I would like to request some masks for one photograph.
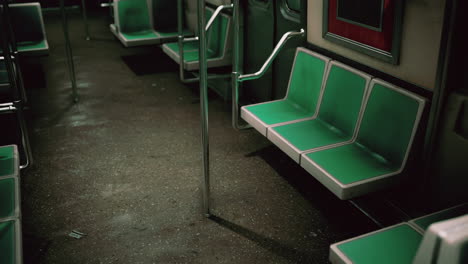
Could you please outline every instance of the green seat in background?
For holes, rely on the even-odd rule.
[[[18,176],[19,160],[19,158],[17,148],[15,145],[11,145],[7,146],[0,146],[0,178],[6,177],[17,176]]]
[[[286,153],[299,164],[301,154],[309,150],[350,142],[356,134],[358,120],[361,114],[368,85],[372,77],[335,61],[332,61],[326,74],[323,95],[315,118],[286,125],[274,125],[268,129],[267,136],[271,141]]]
[[[437,222],[443,221],[468,214],[468,208],[467,203],[459,206],[451,208],[413,220],[407,223],[402,223],[360,236],[336,243],[330,246],[330,262],[333,264],[346,264],[350,263],[357,264],[369,264],[373,263],[386,264],[412,264],[423,241],[423,235],[425,240],[428,233],[415,225],[416,221],[423,219],[428,226]],[[433,252],[425,252],[425,255],[433,255]],[[443,264],[439,262],[423,262],[426,263],[432,263]]]
[[[207,64],[208,68],[227,66],[232,64],[231,55],[231,17],[225,14],[220,14],[215,20],[212,25],[206,33],[207,35]],[[184,68],[189,71],[199,70],[199,45],[197,40],[192,42],[187,42],[183,44]],[[180,53],[178,43],[169,43],[162,46],[164,52],[180,65]],[[206,19],[208,21],[215,11],[207,6],[206,11]]]
[[[268,102],[245,106],[241,107],[241,115],[243,119],[266,137],[268,128],[274,125],[282,124],[314,118],[316,114],[318,105],[322,90],[325,73],[330,59],[321,55],[310,51],[304,48],[298,48],[296,52],[294,63],[292,67],[290,80],[286,95],[284,99]]]
[[[394,176],[401,173],[405,165],[419,122],[424,106],[424,99],[380,80],[373,79],[370,87],[368,100],[365,104],[365,108],[356,139],[352,143],[332,148],[302,154],[301,165],[305,169],[341,199],[350,199],[386,187],[395,180]]]
[[[387,228],[335,244],[331,246],[330,257],[330,261],[334,264],[346,264],[350,263],[357,264],[411,264],[421,241],[424,236],[409,225],[404,223]]]
[[[36,2],[32,3],[26,3],[10,4],[11,22],[17,47],[19,53],[25,56],[34,56],[47,55],[49,51],[49,47],[47,41],[41,7],[40,3]]]
[[[157,31],[154,28],[158,26],[153,24],[154,21],[163,21],[160,19],[153,19],[152,15],[155,12],[152,10],[153,0],[114,0],[114,24],[110,24],[110,28],[113,33],[122,43],[126,47],[160,44],[164,42],[176,40],[178,34],[175,29],[167,29],[164,27]],[[156,6],[163,6],[161,1],[157,1]],[[171,19],[171,17],[167,17],[165,20]],[[176,3],[174,1],[167,3]],[[177,19],[174,16],[174,21]]]

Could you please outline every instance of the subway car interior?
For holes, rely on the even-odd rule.
[[[466,46],[467,2],[459,0],[275,0],[0,0],[0,264],[27,263],[199,263],[468,264],[468,71]]]

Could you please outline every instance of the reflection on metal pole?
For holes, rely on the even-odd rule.
[[[241,85],[237,78],[243,73],[243,27],[242,8],[239,0],[233,0],[233,21],[234,27],[233,42],[233,62],[232,85],[232,126],[236,129],[246,129],[252,127],[248,124],[240,124],[239,109],[239,90],[241,89]]]
[[[64,0],[60,0],[60,7],[62,15],[62,24],[65,40],[65,46],[69,71],[72,87],[72,93],[73,99],[75,103],[78,102],[77,85],[76,83],[75,70],[72,51],[71,45],[69,37],[68,26],[67,17],[64,5]]]
[[[208,112],[209,114],[208,97],[207,82],[208,78],[207,67],[207,51],[206,46],[207,46],[205,26],[206,26],[205,13],[205,0],[198,0],[198,21],[199,43],[199,61],[200,65],[199,69],[200,79],[200,94],[201,116],[202,149],[203,156],[202,160],[203,164],[204,184],[203,189],[203,207],[205,216],[210,217],[210,177],[209,154],[209,119]]]
[[[84,22],[86,36],[86,40],[90,40],[91,39],[90,37],[88,21],[87,17],[86,4],[86,0],[82,0],[82,14]]]

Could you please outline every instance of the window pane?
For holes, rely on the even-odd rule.
[[[383,4],[384,0],[338,0],[337,14],[337,18],[345,21],[350,23],[357,24],[369,27],[375,29],[381,29],[382,25],[382,19],[383,11],[382,13]]]

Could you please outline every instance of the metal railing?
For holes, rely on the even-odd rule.
[[[200,41],[200,34],[198,36],[186,38],[184,32],[184,11],[183,0],[177,0],[177,14],[178,36],[179,62],[179,74],[180,80],[184,83],[190,83],[197,82],[201,79],[199,77],[191,78],[187,78],[185,72],[186,74],[184,59],[184,54],[183,47],[185,43],[196,41]],[[206,33],[211,27],[216,19],[221,13],[225,9],[233,9],[233,3],[228,5],[222,5],[218,6],[212,15],[207,23],[205,22],[203,28],[206,36]],[[211,74],[206,78],[210,79],[229,78],[231,75],[217,74]],[[206,16],[203,10],[203,16],[205,20]],[[200,20],[200,16],[198,16],[198,21]],[[201,59],[198,60],[201,61]]]
[[[271,65],[288,40],[294,37],[303,37],[305,34],[305,30],[301,29],[298,31],[290,31],[284,34],[273,50],[272,52],[261,68],[257,72],[248,74],[243,74],[243,47],[242,49],[243,41],[243,15],[240,6],[240,0],[233,0],[234,8],[233,12],[234,28],[234,35],[233,39],[234,43],[233,52],[233,62],[232,85],[232,126],[236,129],[240,130],[250,128],[250,124],[240,124],[239,105],[239,96],[240,84],[245,81],[254,80],[262,77]]]

